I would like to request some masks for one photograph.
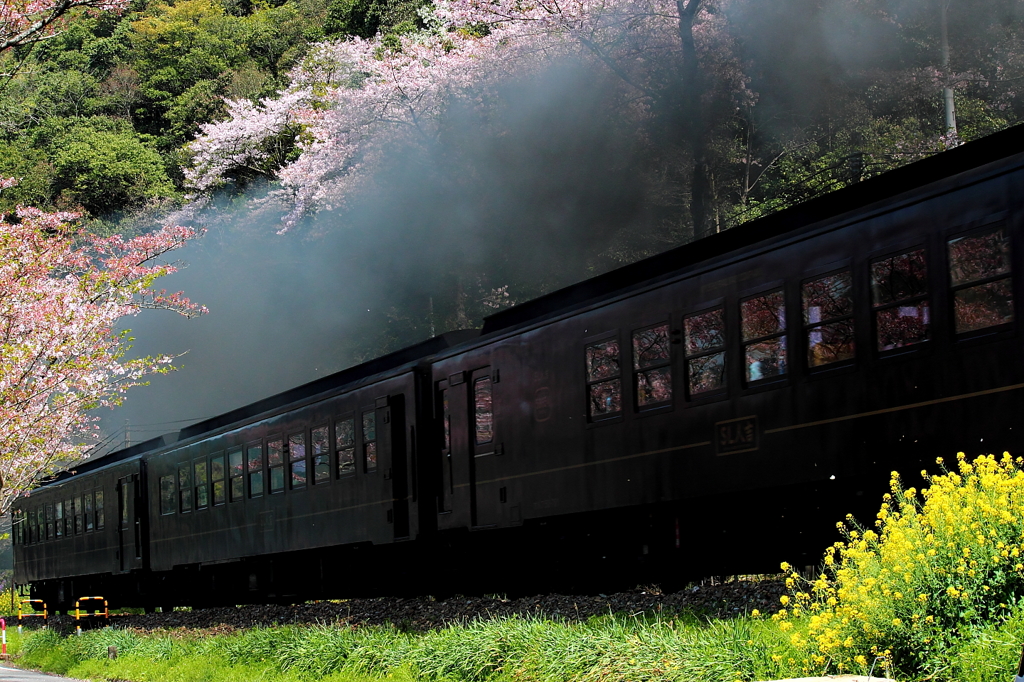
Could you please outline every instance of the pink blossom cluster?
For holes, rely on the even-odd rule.
[[[141,384],[144,375],[171,370],[169,355],[125,360],[130,338],[116,327],[122,318],[134,315],[142,308],[164,308],[190,317],[206,310],[181,295],[152,290],[155,279],[176,269],[158,258],[196,236],[192,229],[171,226],[127,241],[119,236],[100,238],[83,234],[74,226],[78,216],[72,213],[48,213],[34,208],[18,207],[14,219],[0,218],[0,489],[0,512],[5,514],[14,498],[57,467],[82,457],[96,422],[89,409],[118,404],[127,388]],[[0,182],[0,188],[12,186],[9,180]]]
[[[55,34],[72,11],[79,8],[84,8],[90,11],[103,11],[122,12],[128,7],[129,0],[3,0],[0,4],[0,51],[44,39]]]

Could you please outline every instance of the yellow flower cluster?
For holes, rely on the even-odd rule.
[[[911,674],[935,667],[943,652],[965,631],[984,623],[1001,621],[1010,613],[1007,605],[1024,586],[1024,481],[1020,458],[983,456],[969,462],[961,452],[956,470],[933,476],[921,472],[929,486],[921,491],[903,487],[896,471],[873,529],[859,527],[851,517],[839,525],[847,540],[830,547],[824,558],[824,570],[816,580],[806,580],[794,571],[787,576],[791,594],[782,598],[783,609],[773,616],[783,632],[792,632],[792,643],[806,650],[806,667],[829,671],[862,671],[873,662],[892,671]],[[794,619],[807,618],[806,628],[793,628]]]

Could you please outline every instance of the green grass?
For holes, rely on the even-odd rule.
[[[390,627],[278,626],[210,636],[187,632],[141,634],[127,630],[106,629],[65,637],[48,630],[27,633],[19,644],[19,665],[79,678],[130,680],[134,682],[300,682],[323,679],[332,682],[362,682],[370,680],[453,682],[593,682],[675,680],[683,682],[768,679],[781,676],[787,669],[772,657],[788,645],[769,621],[745,618],[710,622],[693,619],[633,618],[606,616],[577,624],[535,617],[513,617],[474,621],[425,633],[409,634]],[[108,646],[118,646],[118,660],[107,660]]]
[[[60,635],[48,630],[26,631],[22,637],[10,630],[9,647],[21,666],[83,679],[143,682],[304,682],[315,680],[334,682],[669,682],[730,682],[778,679],[803,675],[798,663],[802,658],[770,619],[743,617],[727,620],[606,616],[583,622],[566,622],[536,617],[510,617],[467,622],[426,633],[406,633],[390,627],[276,626],[215,635],[194,631],[145,633],[113,629],[90,631],[80,637]],[[961,644],[935,679],[978,682],[1012,676],[1024,634],[1024,609],[1003,625],[990,627]],[[118,660],[107,660],[108,646],[118,646]]]

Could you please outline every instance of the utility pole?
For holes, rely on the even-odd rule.
[[[124,448],[127,449],[131,444],[130,431],[130,427],[129,420],[126,418],[124,428]]]
[[[957,132],[953,89],[948,85],[950,53],[948,38],[948,25],[947,18],[948,10],[951,0],[939,0],[941,19],[941,64],[943,77],[946,81],[943,87],[943,95],[945,119],[945,133],[951,147],[959,144]]]

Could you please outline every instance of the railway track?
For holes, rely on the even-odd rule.
[[[111,625],[141,630],[194,629],[225,631],[278,624],[335,623],[352,627],[390,624],[405,630],[423,631],[473,619],[528,615],[569,620],[583,620],[593,616],[611,613],[631,615],[668,615],[689,611],[720,618],[758,611],[767,614],[779,609],[779,598],[786,589],[783,583],[774,578],[698,584],[676,593],[663,594],[656,589],[638,589],[606,595],[571,595],[549,594],[509,599],[497,595],[475,596],[400,598],[394,597],[311,602],[293,605],[252,605],[198,609],[182,609],[164,613],[112,616]],[[74,616],[52,616],[50,626],[68,632],[74,632]]]

